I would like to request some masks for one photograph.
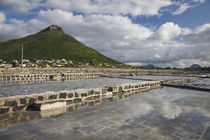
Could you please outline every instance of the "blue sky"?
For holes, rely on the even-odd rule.
[[[66,33],[70,34],[82,42],[109,57],[121,61],[123,56],[125,57],[125,62],[129,64],[136,65],[154,64],[160,66],[183,67],[187,67],[195,63],[205,66],[210,66],[210,0],[143,0],[139,1],[133,0],[109,0],[105,1],[101,0],[17,0],[0,0],[0,41],[23,37],[32,34],[36,33],[50,25],[56,24],[62,27]]]
[[[153,16],[149,17],[141,16],[134,18],[133,17],[133,22],[138,23],[139,23],[143,24],[148,23],[152,25],[154,25],[158,27],[165,23],[166,22],[170,21],[175,23],[182,27],[185,27],[193,29],[194,28],[198,26],[206,23],[210,23],[210,1],[206,1],[205,3],[190,9],[189,9],[181,14],[175,15],[171,14],[173,13],[167,12],[164,13],[160,16]]]

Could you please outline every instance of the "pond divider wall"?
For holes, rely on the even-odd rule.
[[[208,78],[208,76],[198,76],[200,77],[196,77],[184,78],[178,79],[167,81],[161,81],[161,85],[169,87],[181,88],[186,89],[196,90],[203,91],[210,91],[210,90],[209,88],[205,88],[201,87],[203,88],[197,87],[186,85],[185,85],[180,84],[184,82],[188,82],[201,78]]]
[[[36,110],[46,110],[53,109],[66,106],[69,106],[80,103],[81,104],[85,104],[90,105],[99,103],[102,98],[103,100],[102,96],[108,96],[112,97],[116,96],[120,94],[121,95],[125,98],[135,94],[140,93],[143,91],[147,91],[153,89],[159,88],[162,86],[161,85],[160,81],[150,81],[148,82],[141,82],[137,83],[127,84],[116,86],[111,86],[102,88],[88,89],[80,90],[68,91],[64,91],[53,93],[34,94],[30,95],[15,96],[7,97],[0,98],[0,114],[7,113],[9,113],[17,111],[25,111],[30,108]],[[42,107],[43,105],[47,105],[49,107]]]
[[[99,73],[68,73],[52,74],[31,74],[24,73],[20,74],[9,74],[1,75],[0,73],[0,81],[25,81],[48,80],[74,80],[89,79],[93,79],[98,78],[103,74]]]
[[[198,78],[202,78],[204,77],[197,76],[195,77],[182,78],[171,80],[169,80],[161,81],[162,86],[163,85],[175,85],[185,82],[189,82],[193,80],[200,79]]]

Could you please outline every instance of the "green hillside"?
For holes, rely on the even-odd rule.
[[[33,62],[40,59],[50,60],[53,59],[62,59],[71,60],[75,63],[83,63],[81,64],[89,63],[90,65],[102,63],[115,64],[120,64],[120,63],[105,56],[99,53],[93,49],[88,47],[75,39],[71,36],[65,33],[64,32],[62,28],[56,25],[52,25],[36,34],[28,36],[23,38],[0,42],[0,59],[5,60],[9,62],[16,59],[16,60],[20,60],[21,56],[21,44],[23,44],[24,48],[24,59],[27,59]]]

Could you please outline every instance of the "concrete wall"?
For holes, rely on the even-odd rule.
[[[201,77],[199,76],[195,77],[183,78],[176,79],[174,80],[162,81],[161,84],[164,85],[174,85],[179,84],[185,82],[189,82],[193,80],[195,80]]]
[[[204,91],[208,91],[209,93],[210,89],[201,87],[186,85],[182,85],[182,83],[187,82],[191,82],[189,81],[195,80],[201,78],[208,78],[208,76],[199,76],[201,77],[196,77],[184,78],[173,80],[167,81],[163,81],[162,80],[161,85],[171,87],[173,87],[187,89],[195,90]]]
[[[100,77],[101,73],[69,73],[53,74],[30,74],[24,73],[26,74],[7,74],[1,75],[0,73],[0,81],[30,81],[47,80],[75,80],[88,79],[92,79]]]
[[[84,103],[88,105],[96,104],[99,103],[102,96],[106,96],[111,97],[115,96],[120,95],[124,98],[131,96],[131,95],[139,93],[143,91],[147,91],[153,89],[158,88],[161,86],[159,81],[153,82],[141,82],[134,84],[123,85],[117,86],[113,86],[101,88],[92,89],[84,90],[67,91],[63,91],[55,93],[50,93],[31,95],[16,96],[0,98],[0,114],[7,113],[9,113],[17,111],[24,111],[35,104],[45,102],[58,102],[63,101],[67,104],[65,105],[68,106],[79,103]]]
[[[176,70],[171,70],[151,69],[122,69],[114,68],[116,69],[106,68],[26,68],[22,69],[18,68],[0,68],[0,81],[17,80],[25,79],[32,80],[39,80],[50,79],[48,78],[52,77],[55,79],[63,79],[61,78],[68,79],[73,73],[73,75],[77,74],[78,75],[82,74],[83,75],[95,75],[92,77],[103,76],[127,76],[135,74],[136,75],[164,75],[181,74],[200,73],[202,72],[200,71],[196,71]],[[81,76],[84,77],[86,76]]]

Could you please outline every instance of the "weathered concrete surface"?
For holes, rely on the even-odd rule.
[[[206,140],[210,139],[210,115],[209,117],[210,95],[208,92],[204,92],[172,88],[164,88],[162,89],[149,91],[145,94],[141,94],[129,98],[111,102],[104,103],[104,104],[92,107],[86,107],[76,111],[68,112],[62,115],[58,115],[59,112],[55,113],[59,116],[50,117],[41,119],[41,114],[48,117],[47,113],[31,112],[26,112],[29,114],[15,114],[2,117],[0,121],[4,122],[5,125],[19,121],[23,123],[21,124],[14,125],[0,130],[0,139],[17,139],[21,140],[28,139],[39,139],[43,140],[62,139],[69,139],[73,140],[84,139],[105,139],[103,140],[112,139],[133,139],[131,140],[139,139],[177,140],[189,140],[187,139],[196,140]],[[24,124],[24,120],[28,120],[28,122]],[[60,112],[65,111],[66,110],[60,110]],[[30,117],[33,121],[29,121]]]
[[[60,107],[61,108],[66,107],[67,103],[67,101],[63,100],[55,100],[51,101],[39,102],[35,102],[32,104],[32,108],[35,110],[42,111],[53,109],[57,109],[58,111]]]

